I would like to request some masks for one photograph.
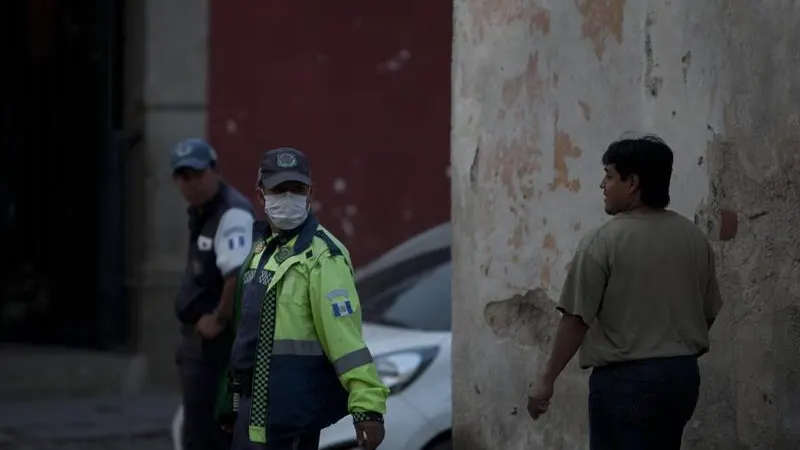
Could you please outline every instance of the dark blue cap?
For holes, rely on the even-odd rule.
[[[259,186],[265,189],[271,189],[284,182],[290,181],[299,182],[309,186],[312,185],[310,169],[308,161],[306,157],[303,153],[296,149],[288,147],[283,147],[268,151],[263,155],[259,170]]]
[[[213,148],[203,139],[196,138],[192,138],[181,141],[177,144],[171,154],[171,164],[173,172],[184,168],[188,168],[198,170],[203,170],[215,164],[217,160],[217,155]]]

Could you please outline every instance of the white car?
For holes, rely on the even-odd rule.
[[[451,397],[451,230],[449,223],[431,229],[401,244],[356,272],[356,282],[362,306],[363,332],[365,340],[372,354],[379,374],[384,382],[391,390],[385,417],[386,437],[379,450],[451,450],[452,401]],[[319,450],[356,450],[357,446],[352,418],[349,416],[323,430],[320,439]],[[181,450],[179,431],[182,425],[182,411],[179,407],[173,422],[173,440],[176,450]]]
[[[452,446],[450,434],[452,418],[451,389],[451,232],[449,224],[444,224],[423,233],[401,244],[358,271],[356,278],[357,289],[361,300],[364,338],[374,358],[379,374],[392,391],[388,401],[385,419],[386,437],[380,450],[450,450]],[[351,416],[347,416],[337,423],[323,430],[321,435],[320,450],[349,450],[357,448]]]

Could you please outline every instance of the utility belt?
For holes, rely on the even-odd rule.
[[[241,396],[252,396],[252,386],[253,370],[247,370],[245,371],[233,371],[229,372],[228,381],[230,391],[233,397],[233,411],[238,413],[239,405],[239,400]]]

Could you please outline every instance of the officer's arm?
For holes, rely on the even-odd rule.
[[[333,363],[341,383],[349,393],[348,408],[355,421],[372,420],[381,420],[386,410],[386,399],[390,391],[382,383],[362,336],[361,313],[359,302],[350,268],[343,256],[324,255],[310,272],[309,285],[315,328],[328,359]]]
[[[222,216],[215,236],[214,247],[216,255],[216,264],[225,281],[217,312],[221,320],[226,321],[232,317],[233,307],[233,296],[235,288],[237,275],[240,268],[249,255],[252,244],[254,219],[250,212],[239,208],[233,208],[226,211]]]

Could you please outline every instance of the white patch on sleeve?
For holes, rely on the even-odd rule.
[[[225,212],[220,219],[214,242],[214,247],[216,255],[216,264],[223,275],[227,274],[239,268],[244,262],[251,250],[254,218],[248,211],[238,208],[232,208]]]

